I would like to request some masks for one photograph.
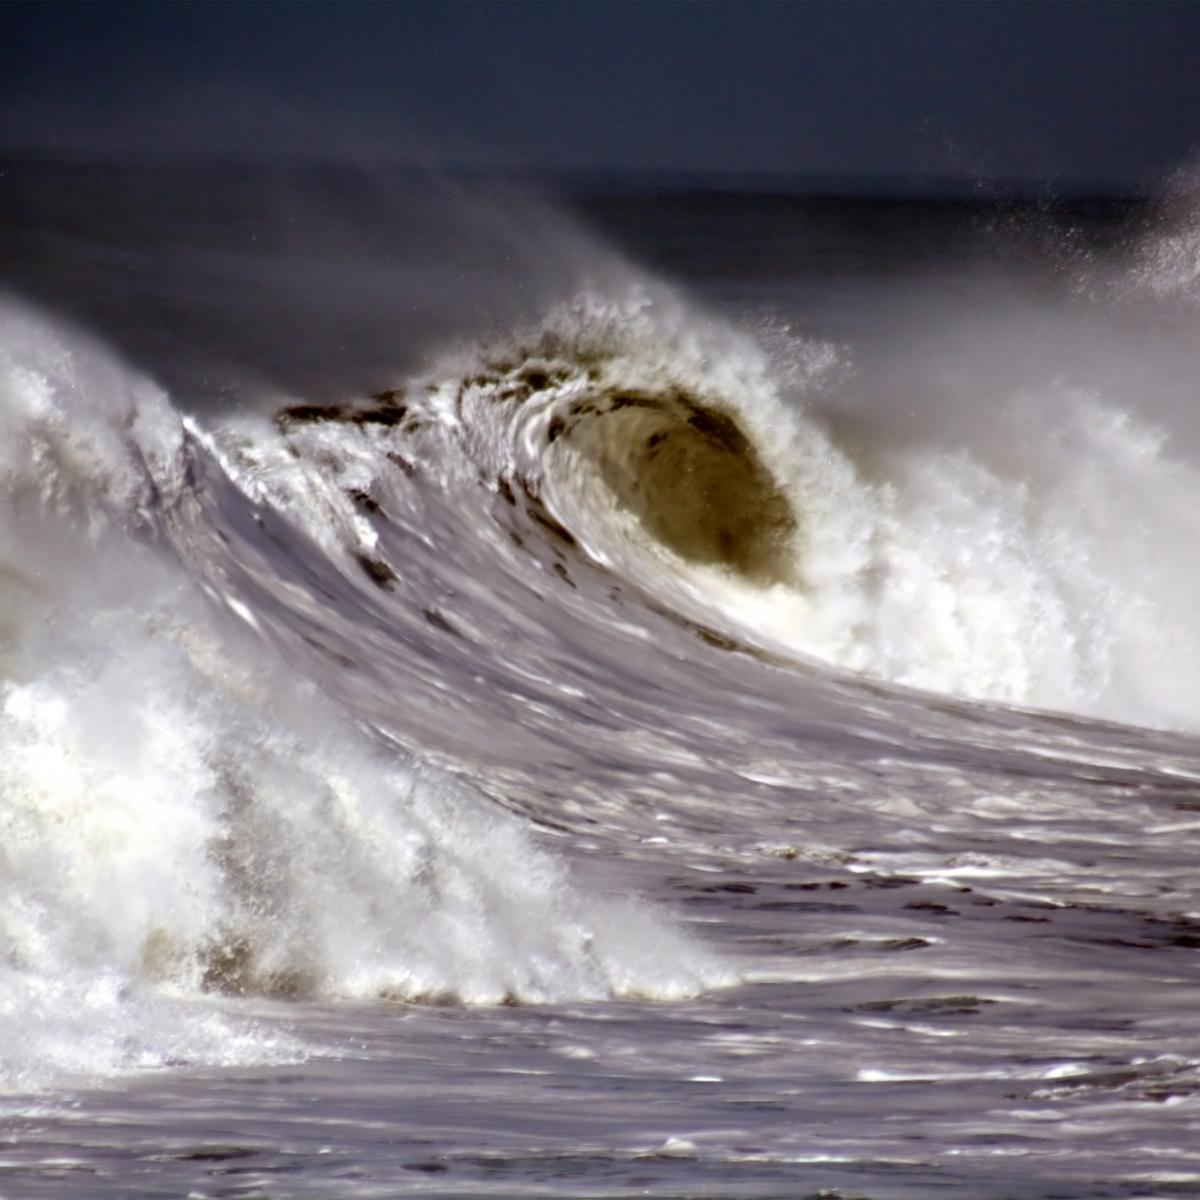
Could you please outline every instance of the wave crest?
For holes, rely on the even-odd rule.
[[[1146,530],[1165,547],[1187,543],[1195,472],[1168,458],[1161,433],[1106,398],[1058,376],[1033,389],[999,392],[985,374],[963,382],[989,401],[982,419],[955,439],[891,440],[887,425],[861,421],[844,440],[814,412],[832,370],[843,393],[856,388],[855,373],[825,345],[794,342],[783,370],[750,337],[688,309],[670,295],[639,290],[619,300],[590,295],[551,313],[542,327],[447,357],[429,372],[361,405],[285,410],[279,418],[294,449],[310,462],[331,463],[372,539],[388,518],[370,510],[375,488],[399,498],[414,474],[426,476],[461,517],[463,544],[479,544],[478,527],[499,528],[573,588],[582,563],[693,621],[725,628],[722,636],[930,691],[1156,724],[1187,725],[1197,719],[1187,672],[1200,655],[1189,617],[1197,598],[1194,582],[1143,548]],[[374,582],[389,588],[405,568],[358,544]],[[480,543],[499,577],[520,567]],[[605,613],[598,599],[588,619],[623,620],[634,614]],[[1106,477],[1123,488],[1118,505]]]

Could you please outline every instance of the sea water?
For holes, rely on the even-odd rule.
[[[1144,1198],[1200,1194],[1197,849],[1200,845],[1200,427],[1197,422],[1200,220],[1183,184],[1160,203],[851,198],[616,180],[553,188],[348,172],[78,168],[6,167],[0,348],[0,1122],[0,1194],[6,1198],[488,1196]]]

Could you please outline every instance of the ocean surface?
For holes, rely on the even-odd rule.
[[[123,169],[4,163],[0,181],[0,1197],[111,1198],[621,1197],[864,1200],[1150,1200],[1200,1194],[1200,208],[1180,181],[1158,201],[844,198],[634,179],[532,185],[344,170]]]

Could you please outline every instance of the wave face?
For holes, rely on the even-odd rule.
[[[1181,202],[1099,246],[1038,240],[1019,271],[971,255],[870,281],[744,275],[725,230],[682,239],[707,265],[707,286],[667,285],[556,221],[472,226],[491,263],[518,234],[526,290],[479,283],[494,321],[419,318],[427,353],[405,346],[384,370],[378,325],[353,344],[353,368],[301,387],[309,345],[289,365],[271,326],[268,355],[212,373],[236,394],[215,401],[172,344],[139,367],[76,324],[10,296],[0,310],[0,1027],[0,1088],[13,1095],[170,1066],[203,1083],[327,1055],[352,1124],[371,1070],[412,1101],[412,1078],[430,1073],[433,1105],[465,1088],[486,1112],[560,1104],[561,1058],[587,1064],[577,1127],[567,1112],[529,1165],[527,1128],[488,1132],[522,1196],[565,1154],[672,1194],[699,1194],[680,1162],[729,1195],[751,1170],[763,1194],[790,1194],[801,1162],[817,1187],[859,1188],[829,1163],[891,1172],[888,1195],[988,1194],[996,1144],[1015,1148],[1008,1194],[1094,1196],[1080,1180],[1125,1101],[1113,1155],[1188,1155],[1199,1053],[1188,1017],[1198,934],[1193,884],[1200,662],[1200,492],[1193,209]],[[256,262],[245,247],[202,262],[215,278],[233,260],[265,290],[226,300],[246,346],[270,277],[295,288],[294,258]],[[653,1076],[656,1111],[679,1115],[651,1139],[627,1099]],[[927,1155],[906,1189],[911,1089]],[[97,322],[118,344],[150,348],[143,307],[130,340],[102,307]],[[462,1160],[442,1155],[464,1195],[493,1159]],[[490,1067],[463,1047],[486,1028]],[[336,328],[338,291],[313,290]],[[736,1104],[754,1109],[754,1131],[731,1126]],[[425,1147],[435,1119],[401,1137]]]

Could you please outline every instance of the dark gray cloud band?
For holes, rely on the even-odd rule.
[[[1200,144],[1200,6],[1150,3],[876,3],[798,4],[649,3],[297,4],[8,4],[0,17],[0,151],[99,157],[150,157],[193,154],[536,168],[663,170],[866,176],[918,174],[1059,180],[1135,181],[1154,177],[1190,159]]]

